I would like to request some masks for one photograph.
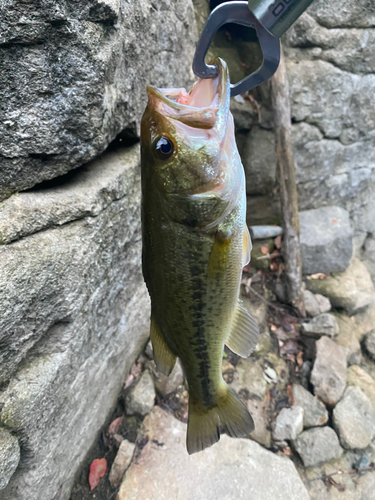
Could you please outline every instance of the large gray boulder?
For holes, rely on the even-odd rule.
[[[304,274],[343,272],[349,266],[353,251],[353,245],[352,240],[353,232],[350,223],[349,214],[345,209],[335,206],[330,207],[324,207],[316,209],[299,212],[300,230],[300,237],[302,264],[302,270]]]
[[[116,402],[127,372],[146,341],[149,331],[149,301],[141,273],[139,148],[120,150],[104,156],[99,162],[101,174],[94,194],[94,179],[98,179],[97,162],[87,165],[83,183],[78,173],[77,186],[73,179],[66,185],[46,190],[41,196],[24,193],[14,196],[24,200],[13,213],[12,220],[19,229],[18,235],[29,234],[9,244],[0,245],[0,341],[1,345],[0,378],[5,391],[0,393],[0,424],[20,436],[25,454],[22,468],[18,468],[1,494],[2,500],[52,500],[60,491],[60,500],[68,500],[75,474]],[[14,206],[12,197],[2,203],[1,208],[7,212],[7,204]],[[1,221],[3,232],[10,235],[6,221]],[[52,200],[56,200],[56,212],[50,211]],[[41,217],[34,217],[37,209]]]
[[[190,69],[196,36],[192,2],[166,0],[162,2],[114,0],[87,0],[51,2],[13,0],[0,3],[0,98],[3,106],[0,127],[0,201],[14,192],[28,188],[42,181],[64,173],[97,156],[121,132],[125,138],[133,138],[139,134],[139,124],[145,104],[147,83],[159,86],[182,86],[189,83],[191,76]]]
[[[159,407],[155,407],[149,416],[144,420],[144,432],[148,439],[147,443],[139,452],[137,460],[132,463],[126,474],[118,494],[118,500],[201,500],[229,500],[244,498],[267,500],[308,500],[309,496],[293,464],[289,459],[276,456],[253,441],[246,439],[232,439],[225,435],[221,436],[220,442],[200,453],[190,456],[186,452],[185,440],[186,436],[186,425],[179,421]],[[155,440],[162,445],[155,446]]]

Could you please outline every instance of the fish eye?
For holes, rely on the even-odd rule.
[[[167,137],[163,136],[157,140],[155,147],[155,152],[158,157],[159,158],[163,160],[170,158],[172,154],[173,154],[175,149],[173,141]]]

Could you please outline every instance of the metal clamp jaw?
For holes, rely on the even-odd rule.
[[[267,30],[275,36],[281,37],[286,31],[308,7],[312,2],[314,0],[248,0],[248,7]]]
[[[217,70],[215,66],[205,64],[205,56],[215,33],[221,26],[227,23],[233,23],[255,28],[263,55],[263,61],[260,68],[239,82],[231,86],[231,95],[233,96],[252,89],[270,78],[277,69],[280,59],[280,43],[279,38],[311,4],[313,0],[250,0],[246,1],[233,1],[221,4],[212,11],[206,23],[197,47],[193,63],[193,71],[200,78],[211,78],[217,76]]]
[[[201,78],[214,78],[217,74],[217,70],[216,66],[205,64],[205,57],[213,37],[219,28],[226,23],[233,23],[254,28],[256,30],[263,55],[263,61],[261,67],[236,84],[231,84],[231,97],[252,89],[265,81],[273,75],[279,65],[280,57],[280,40],[265,29],[249,9],[247,1],[235,1],[222,4],[215,8],[210,15],[203,30],[197,46],[193,62],[193,70],[196,75]]]

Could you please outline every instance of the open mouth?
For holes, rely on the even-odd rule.
[[[228,74],[226,66],[218,59],[219,74],[216,78],[204,79],[199,79],[194,85],[189,93],[184,88],[160,89],[153,87],[147,87],[150,104],[159,112],[163,115],[196,128],[212,128],[216,123],[218,111],[229,97],[227,92],[228,86]]]

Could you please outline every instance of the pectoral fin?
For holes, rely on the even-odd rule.
[[[235,310],[232,322],[231,331],[226,342],[227,347],[235,353],[242,357],[248,357],[257,345],[259,334],[259,329],[254,319],[243,306],[241,301],[239,300]]]
[[[252,246],[251,238],[247,224],[245,222],[245,226],[243,238],[243,260],[242,264],[244,268],[250,261],[250,257]]]
[[[225,271],[228,265],[229,259],[230,246],[232,239],[232,234],[228,232],[222,231],[221,230],[216,232],[215,237],[210,256],[209,260],[208,269],[208,278],[214,278],[217,272],[221,272]]]
[[[161,332],[156,323],[153,317],[151,315],[151,322],[150,335],[153,348],[154,358],[157,367],[160,372],[167,376],[169,376],[173,369],[176,361],[176,357],[170,350],[166,344]]]

